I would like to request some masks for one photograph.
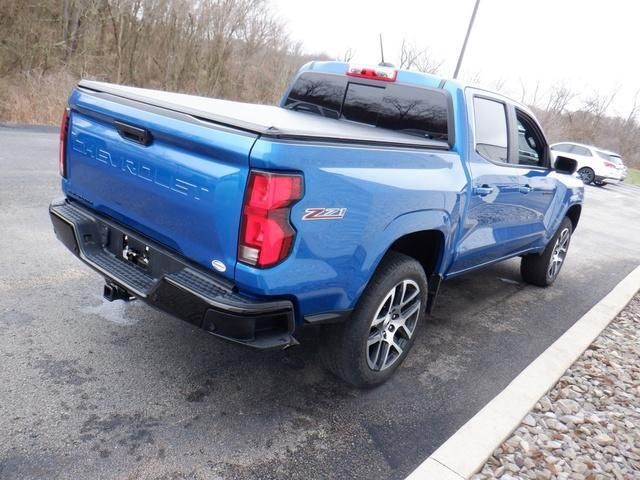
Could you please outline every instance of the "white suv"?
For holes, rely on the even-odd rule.
[[[619,155],[609,151],[592,146],[571,142],[554,143],[550,146],[554,157],[560,155],[575,159],[578,163],[577,171],[585,184],[593,183],[597,185],[602,185],[606,183],[617,183],[623,180],[626,175],[626,169]]]

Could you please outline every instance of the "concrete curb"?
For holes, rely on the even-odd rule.
[[[592,308],[516,377],[511,383],[444,443],[412,473],[408,476],[406,480],[459,480],[468,478],[478,471],[497,447],[514,431],[540,398],[550,390],[564,373],[582,354],[606,327],[629,302],[640,288],[640,266],[638,266],[617,285],[614,289]]]

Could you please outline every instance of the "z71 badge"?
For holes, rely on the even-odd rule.
[[[307,208],[304,213],[302,220],[321,220],[342,219],[345,215],[347,208]]]

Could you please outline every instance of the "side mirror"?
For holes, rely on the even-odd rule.
[[[554,163],[554,169],[558,172],[563,174],[572,175],[576,172],[578,165],[577,161],[573,159],[567,157],[561,156],[557,156]]]

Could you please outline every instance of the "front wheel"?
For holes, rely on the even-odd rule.
[[[573,229],[573,226],[569,218],[565,217],[560,226],[546,247],[542,254],[532,254],[523,256],[521,262],[521,275],[523,280],[528,283],[544,287],[551,285],[557,277],[565,261],[569,246]]]
[[[374,276],[362,295],[350,319],[343,324],[327,326],[324,335],[321,353],[326,367],[334,374],[353,386],[360,387],[371,387],[382,383],[390,377],[404,360],[412,346],[426,307],[427,291],[427,281],[425,273],[420,263],[410,257],[390,251],[383,259]]]

